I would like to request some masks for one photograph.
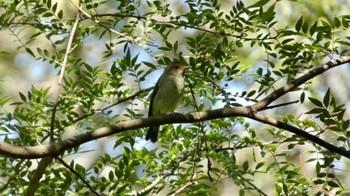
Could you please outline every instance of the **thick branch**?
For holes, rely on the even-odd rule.
[[[27,159],[58,155],[66,150],[87,142],[90,141],[125,131],[144,127],[148,127],[152,125],[158,125],[178,123],[191,123],[228,117],[241,116],[246,117],[286,130],[299,135],[331,151],[339,154],[350,159],[350,152],[329,143],[296,127],[278,121],[271,118],[256,114],[252,114],[252,111],[250,107],[238,107],[236,108],[226,108],[213,110],[205,112],[197,112],[186,114],[175,114],[155,116],[155,117],[130,120],[111,125],[112,126],[97,129],[93,131],[79,134],[69,139],[56,143],[38,146],[28,147],[21,147],[12,145],[4,142],[0,142],[0,154],[16,158],[25,158]]]
[[[0,154],[15,158],[24,158],[28,159],[39,158],[49,156],[55,156],[63,152],[68,149],[78,146],[89,141],[104,137],[129,130],[157,125],[169,124],[178,123],[186,123],[197,122],[233,116],[247,116],[250,110],[245,107],[240,107],[238,108],[228,108],[213,110],[206,112],[198,112],[187,114],[178,114],[162,115],[149,118],[135,119],[117,123],[107,127],[103,127],[89,132],[85,132],[77,135],[71,138],[64,140],[60,142],[37,146],[28,146],[22,147],[9,144],[5,142],[0,142]]]
[[[174,114],[157,116],[149,118],[145,118],[126,121],[115,124],[110,126],[97,129],[91,132],[87,132],[79,134],[69,139],[61,141],[62,142],[38,146],[33,146],[21,147],[9,144],[5,142],[0,142],[0,154],[15,158],[24,158],[28,159],[35,158],[39,158],[49,156],[55,156],[63,152],[68,149],[72,148],[89,141],[104,137],[129,130],[157,125],[180,123],[190,123],[229,117],[239,116],[246,117],[286,130],[299,135],[333,152],[335,152],[350,159],[350,151],[340,148],[328,143],[325,141],[298,128],[275,120],[267,117],[256,114],[254,112],[266,109],[267,105],[278,98],[314,77],[333,67],[346,63],[350,61],[350,56],[345,56],[338,59],[330,61],[320,67],[314,69],[281,88],[272,93],[264,99],[253,105],[245,107],[227,108],[213,110],[205,112],[197,112],[186,114]]]
[[[34,174],[31,179],[25,194],[25,196],[30,196],[35,195],[35,191],[39,188],[40,184],[40,180],[44,174],[46,169],[51,163],[53,158],[51,157],[46,157],[42,159],[41,160]]]
[[[333,152],[341,155],[350,159],[350,151],[345,150],[345,148],[340,148],[331,144],[320,138],[305,131],[293,126],[283,122],[279,121],[276,120],[266,116],[255,114],[253,118],[252,116],[251,119],[256,120],[263,123],[271,125],[278,128],[286,130],[302,137],[319,145],[325,148],[331,152]]]
[[[273,92],[262,100],[253,106],[253,110],[255,111],[259,111],[263,110],[272,102],[276,100],[285,94],[293,90],[307,81],[317,76],[330,69],[343,64],[350,62],[350,55],[347,55],[334,60],[329,61],[319,67],[317,67],[308,72],[300,77],[296,79],[292,82],[287,84]]]

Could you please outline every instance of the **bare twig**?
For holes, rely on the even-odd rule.
[[[183,157],[175,164],[172,167],[169,172],[165,173],[162,175],[156,178],[150,185],[139,191],[138,191],[136,195],[142,195],[150,191],[156,187],[157,185],[170,176],[174,174],[176,170],[180,165],[183,162],[188,159],[189,154],[187,153],[185,153]]]
[[[143,89],[141,90],[132,95],[122,98],[118,100],[114,103],[107,106],[101,108],[95,111],[99,111],[103,112],[105,110],[128,100],[133,99],[144,92],[146,92],[154,88],[155,87],[149,87],[151,88]],[[87,114],[85,114],[70,122],[70,125],[80,121],[94,114],[95,114],[95,112],[91,112]],[[49,136],[48,134],[41,139],[41,141],[45,141]]]
[[[265,107],[265,110],[269,109],[273,109],[274,108],[288,105],[297,103],[300,101],[298,100],[295,101],[287,102],[286,103],[278,104],[271,106],[269,106]]]
[[[62,142],[53,143],[37,146],[25,146],[25,147],[13,145],[5,142],[0,142],[0,154],[15,158],[22,158],[29,159],[40,158],[59,154],[67,150],[87,142],[111,135],[135,129],[152,126],[159,125],[179,123],[190,123],[210,120],[228,117],[240,116],[245,117],[289,131],[307,139],[327,149],[332,152],[339,154],[350,159],[350,152],[342,148],[333,145],[305,131],[293,126],[262,115],[251,113],[251,107],[237,107],[235,108],[226,108],[218,109],[202,112],[197,112],[185,114],[180,114],[178,113],[166,115],[160,115],[148,118],[134,119],[117,123],[106,127],[99,128],[93,131],[84,132],[67,139],[60,141]]]
[[[200,150],[200,139],[199,141],[200,132],[198,128],[197,130],[197,137],[196,148],[193,153],[194,153],[193,158],[193,165],[192,174],[190,180],[192,182],[195,176],[197,167],[197,162],[196,157],[199,156]],[[188,79],[187,82],[189,86],[193,101],[195,107],[197,112],[199,111],[199,108],[197,104],[196,98],[195,98],[191,83],[190,83]],[[198,123],[199,128],[200,127],[200,123]]]
[[[256,191],[260,193],[261,195],[268,196],[267,194],[266,194],[252,183],[253,182],[247,181],[248,184],[253,187]]]
[[[188,24],[184,22],[180,23],[179,21],[171,20],[163,20],[145,17],[146,16],[139,16],[128,14],[96,14],[92,16],[95,17],[100,17],[109,16],[125,18],[129,17],[130,18],[134,18],[138,20],[152,21],[153,22],[167,24],[175,25],[181,27],[193,29],[204,32],[216,35],[220,35],[233,37],[244,40],[254,40],[259,41],[269,39],[276,39],[279,35],[278,33],[275,37],[270,37],[264,38],[266,37],[261,38],[253,37],[247,37],[242,35],[226,33],[227,32],[220,32],[214,31],[199,27],[191,25]]]
[[[129,41],[135,42],[132,37],[129,36],[125,34],[119,32],[102,24],[99,20],[95,19],[88,13],[84,10],[83,10],[81,6],[77,6],[72,0],[69,1],[84,15],[88,18],[95,22],[97,24],[104,28],[109,30],[109,31],[114,33],[120,36],[125,38]]]
[[[54,132],[55,118],[56,112],[59,102],[61,93],[64,74],[70,52],[75,32],[76,32],[77,26],[79,22],[80,14],[78,10],[75,21],[69,36],[69,40],[66,48],[66,52],[63,61],[60,76],[58,82],[58,88],[56,97],[55,102],[53,106],[51,119],[50,128],[50,143],[54,143]],[[36,170],[31,180],[27,190],[26,195],[29,196],[34,195],[35,192],[39,186],[39,182],[46,169],[48,166],[52,161],[52,157],[45,157],[40,161]],[[82,7],[81,3],[79,6]]]
[[[307,81],[315,77],[330,69],[343,64],[348,63],[350,62],[350,55],[346,55],[341,57],[337,59],[331,60],[324,64],[311,70],[300,77],[296,79],[290,83],[287,84],[273,92],[262,100],[258,102],[258,103],[254,105],[254,110],[256,111],[260,111],[265,109],[269,104],[285,94],[293,90]]]
[[[99,196],[100,194],[85,180],[79,173],[74,170],[74,168],[73,168],[64,161],[64,160],[57,156],[58,157],[55,157],[58,161],[73,173],[80,179],[81,179],[84,184],[96,195]]]
[[[54,142],[54,125],[56,112],[59,102],[61,94],[63,82],[63,78],[65,73],[66,65],[67,67],[68,58],[71,52],[72,45],[74,38],[75,33],[79,22],[80,15],[80,11],[78,11],[75,20],[75,22],[72,28],[70,33],[69,38],[66,49],[66,54],[65,52],[64,58],[62,63],[62,67],[60,72],[60,76],[58,82],[58,88],[56,97],[55,102],[53,106],[51,119],[50,128],[50,142]],[[79,4],[80,9],[82,5],[83,4]]]
[[[200,149],[201,147],[199,138],[200,134],[200,132],[203,136],[204,141],[205,145],[205,149],[207,161],[207,174],[211,182],[212,180],[213,182],[210,172],[212,170],[211,165],[211,161],[209,157],[209,152],[206,138],[206,134],[204,132],[204,128],[202,123],[200,122],[198,122],[198,126],[199,128],[197,132],[197,139],[198,137],[196,148],[197,149],[193,152],[196,153],[194,156],[194,164],[192,174],[190,181],[192,182],[195,176],[196,172],[196,155],[199,157]],[[192,86],[190,82],[188,82],[188,83],[193,100],[197,112],[199,112],[200,111],[195,97],[194,94]]]
[[[96,139],[104,137],[129,130],[158,125],[181,123],[190,123],[215,119],[238,116],[245,117],[289,131],[317,144],[330,151],[350,159],[350,152],[343,148],[335,146],[316,136],[296,127],[256,113],[256,111],[261,111],[265,109],[267,105],[289,91],[293,90],[304,82],[332,68],[350,61],[350,56],[344,56],[323,65],[314,69],[297,79],[292,83],[288,84],[272,93],[266,98],[253,105],[242,107],[226,108],[184,114],[174,113],[176,114],[160,115],[148,118],[136,119],[121,122],[105,127],[100,128],[90,132],[86,132],[82,133],[60,142],[37,146],[33,146],[21,147],[4,142],[0,142],[0,154],[15,158],[25,158],[27,159],[40,158],[48,156],[54,156],[65,151],[66,150]]]
[[[101,108],[96,111],[100,111],[103,112],[105,110],[110,108],[123,102],[127,101],[131,99],[133,99],[143,93],[149,91],[155,87],[151,87],[149,88],[140,90],[134,94],[117,100],[116,102],[107,106]],[[73,124],[92,115],[95,113],[93,112],[86,114],[72,121],[72,125]]]
[[[170,195],[173,196],[174,196],[178,194],[184,190],[188,187],[195,184],[199,184],[197,183],[199,182],[191,181],[187,183],[175,192],[172,194]]]

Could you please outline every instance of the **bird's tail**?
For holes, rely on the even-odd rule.
[[[154,144],[157,141],[159,129],[159,126],[151,126],[148,131],[146,135],[146,140],[151,140]]]

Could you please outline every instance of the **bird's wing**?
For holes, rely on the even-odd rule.
[[[159,90],[159,80],[158,80],[155,86],[151,95],[150,103],[149,107],[149,111],[148,116],[150,117],[152,116],[152,112],[154,111],[152,111],[154,99],[156,95],[158,90]]]

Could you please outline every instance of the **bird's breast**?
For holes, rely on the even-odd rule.
[[[166,77],[168,78],[162,78],[162,79],[159,84],[159,88],[154,98],[153,106],[152,111],[153,109],[153,115],[163,114],[167,114],[173,111],[175,111],[174,110],[181,99],[183,94],[184,86],[184,78]]]

